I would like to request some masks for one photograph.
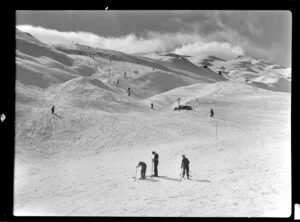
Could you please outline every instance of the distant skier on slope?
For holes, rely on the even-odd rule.
[[[53,114],[54,114],[55,108],[54,104],[51,109],[52,113]]]
[[[159,158],[158,154],[154,151],[152,152],[153,156],[152,163],[154,166],[154,174],[151,176],[158,177],[158,171],[157,167],[159,162],[158,158],[159,160]]]
[[[151,109],[154,109],[153,103],[151,103]]]
[[[130,88],[128,88],[128,96],[132,95],[131,94]]]
[[[181,169],[183,169],[183,173],[182,175],[184,179],[185,173],[185,171],[187,175],[187,179],[189,179],[189,162],[190,164],[189,160],[184,156],[186,155],[182,155],[182,160]]]
[[[212,108],[211,107],[210,113],[210,117],[213,117],[214,116],[214,112]]]
[[[140,179],[145,179],[146,171],[146,166],[147,168],[146,164],[147,163],[145,163],[141,161],[142,162],[139,162],[136,168],[141,167],[141,175]]]

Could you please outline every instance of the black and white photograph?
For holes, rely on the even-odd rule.
[[[292,13],[287,10],[113,10],[109,5],[101,10],[15,10],[15,33],[15,139],[13,197],[13,216],[17,216],[160,217],[290,217],[295,206],[291,204],[292,199],[291,156],[291,81]],[[1,121],[10,120],[10,115],[1,114]]]

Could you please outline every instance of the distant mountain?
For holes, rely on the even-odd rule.
[[[204,57],[200,55],[201,56],[193,56],[187,57],[187,59],[196,65],[201,67],[206,66],[213,66],[215,62],[216,63],[217,63],[221,61],[226,61],[223,59],[215,56],[209,55],[211,56]]]
[[[46,88],[69,81],[74,78],[85,77],[92,78],[97,77],[101,82],[109,87],[115,88],[116,79],[123,79],[127,82],[125,87],[133,87],[138,94],[138,97],[142,98],[177,87],[187,85],[194,83],[212,83],[220,81],[235,80],[240,80],[261,88],[276,91],[290,92],[291,70],[264,60],[255,59],[247,56],[241,55],[232,60],[227,61],[221,58],[211,55],[204,58],[197,56],[180,55],[172,52],[162,53],[152,53],[128,54],[118,51],[92,47],[80,44],[58,45],[48,45],[39,41],[32,35],[16,29],[16,57],[17,81],[20,83],[37,87]],[[124,79],[124,72],[131,77]],[[137,70],[139,70],[139,74],[131,75]],[[120,91],[113,91],[110,93],[120,93]],[[83,84],[83,80],[75,83]],[[111,71],[113,76],[108,76]],[[158,89],[155,85],[159,85]]]
[[[144,54],[144,56],[130,55],[119,51],[97,48],[79,44],[69,44],[65,45],[61,44],[49,45],[41,42],[31,35],[16,29],[16,91],[17,101],[25,104],[30,103],[46,105],[50,101],[64,101],[78,107],[92,106],[102,110],[119,112],[118,107],[122,110],[130,109],[127,101],[127,91],[130,87],[133,91],[131,98],[141,99],[145,99],[157,94],[179,87],[197,83],[212,83],[227,80],[211,70],[199,67],[187,60],[188,56],[171,53],[154,53],[150,57]],[[50,95],[48,101],[44,99],[45,93]],[[139,106],[138,99],[135,106]],[[130,105],[133,106],[133,100]]]
[[[264,89],[275,91],[287,92],[291,92],[291,69],[272,63],[262,59],[253,58],[249,56],[240,55],[235,58],[231,60],[226,61],[217,57],[213,56],[209,56],[199,61],[194,64],[209,66],[207,67],[216,72],[222,71],[221,72],[227,79],[232,80],[240,80]],[[197,58],[190,57],[192,58],[187,58],[191,61],[197,61]]]
[[[32,42],[39,44],[45,44],[41,42],[29,33],[25,32],[23,32],[17,28],[15,28],[16,36],[17,40],[18,40],[22,39],[27,41]]]
[[[181,55],[173,53],[165,53],[167,54],[163,54],[161,55],[168,56],[178,58],[190,57],[192,56],[185,55]]]

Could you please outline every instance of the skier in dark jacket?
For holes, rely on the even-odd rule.
[[[159,158],[158,154],[154,151],[151,153],[155,156],[153,156],[153,161],[152,159],[154,166],[154,172],[153,176],[156,177],[158,177],[158,171],[157,167],[159,162],[158,159]]]
[[[141,175],[140,179],[145,179],[146,171],[146,166],[147,168],[146,163],[142,162],[139,162],[137,168],[140,167],[141,167]]]
[[[128,96],[132,95],[131,94],[130,88],[128,88]]]
[[[151,103],[151,109],[154,109],[153,103]]]
[[[214,116],[214,112],[212,108],[211,107],[210,113],[210,117],[213,117]]]
[[[52,109],[52,115],[54,112],[55,106],[53,104]]]
[[[189,162],[190,164],[189,160],[184,156],[186,155],[182,155],[182,160],[181,169],[183,169],[183,179],[185,175],[185,171],[187,175],[187,179],[189,179]]]

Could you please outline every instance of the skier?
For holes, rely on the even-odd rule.
[[[145,179],[146,169],[147,165],[146,167],[146,163],[143,162],[139,162],[136,168],[141,167],[141,175],[140,179]]]
[[[159,158],[158,154],[154,151],[152,152],[153,156],[153,159],[152,159],[154,166],[154,172],[153,176],[156,177],[158,177],[158,171],[157,167],[159,162],[158,159]]]
[[[211,107],[210,113],[210,117],[213,117],[214,116],[214,112],[212,108]]]
[[[52,109],[52,114],[54,114],[55,106],[53,104]]]
[[[128,88],[128,96],[130,96],[131,92],[130,93],[130,88]]]
[[[221,71],[219,71],[219,75],[222,75]]]
[[[124,74],[124,77],[126,77],[126,71]]]
[[[117,85],[119,85],[119,80],[117,80]]]
[[[153,104],[152,102],[151,105],[151,109],[154,109]]]
[[[183,179],[185,175],[185,171],[187,175],[187,179],[189,179],[189,162],[190,164],[189,160],[184,156],[186,155],[182,155],[182,160],[181,169],[183,169]]]

